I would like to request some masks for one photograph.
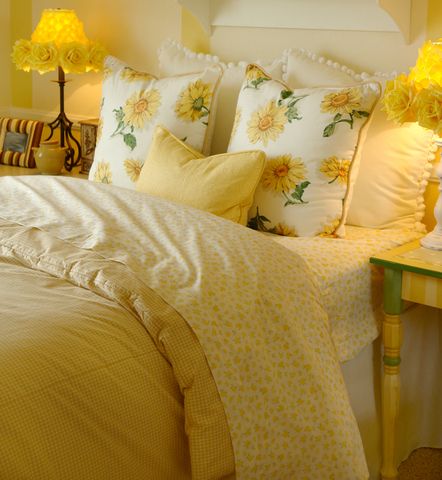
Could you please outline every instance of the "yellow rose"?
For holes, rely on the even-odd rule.
[[[402,123],[416,120],[415,112],[413,110],[412,106],[414,94],[414,89],[412,85],[405,74],[401,74],[393,80],[387,82],[383,100],[385,112],[386,111],[388,118],[402,124]]]
[[[66,73],[82,73],[86,71],[88,60],[88,51],[87,46],[78,42],[70,42],[60,47],[60,64],[63,69]]]
[[[31,67],[30,63],[31,51],[31,42],[27,40],[22,39],[16,41],[13,47],[11,56],[13,61],[18,69],[23,70],[29,72]]]
[[[430,85],[430,88],[421,90],[416,96],[415,101],[415,107],[417,114],[417,122],[423,127],[434,131],[437,135],[442,136],[442,86]]]
[[[414,82],[417,90],[424,88],[428,88],[431,78],[431,81],[442,86],[442,71],[440,67],[442,56],[442,43],[437,42],[426,41],[419,51],[419,55],[416,64],[411,71],[409,77],[409,81]]]
[[[99,71],[103,70],[104,57],[105,58],[107,54],[106,49],[100,44],[96,42],[92,42],[90,45],[88,55],[88,64],[85,70]]]
[[[53,42],[47,42],[45,43],[32,43],[30,61],[29,59],[30,68],[38,71],[40,74],[48,72],[56,69],[58,65],[58,54],[56,46]]]

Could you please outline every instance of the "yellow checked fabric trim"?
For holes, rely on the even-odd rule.
[[[115,301],[128,312],[133,312],[150,334],[157,350],[171,365],[175,379],[183,395],[186,439],[178,434],[182,426],[173,424],[176,413],[168,408],[167,403],[160,403],[154,393],[145,392],[138,383],[140,379],[135,376],[131,387],[111,378],[103,385],[106,376],[100,376],[100,387],[108,390],[123,388],[128,390],[130,399],[140,397],[138,401],[146,405],[146,424],[150,416],[163,418],[165,433],[159,438],[147,431],[135,450],[148,458],[153,455],[157,459],[166,455],[162,450],[170,441],[170,431],[176,430],[175,453],[178,459],[187,457],[187,447],[190,451],[192,480],[230,479],[235,469],[234,458],[226,416],[213,378],[198,340],[182,317],[153,291],[139,282],[132,272],[120,263],[106,260],[94,253],[82,250],[55,238],[40,230],[29,231],[26,227],[0,220],[0,269],[5,264],[17,264],[36,271],[22,271],[21,276],[29,276],[34,284],[39,282],[39,273],[43,271],[55,277],[96,293],[105,299]],[[53,391],[46,377],[56,375],[39,368],[42,362],[26,366],[28,378],[26,386],[11,385],[6,395],[12,402],[22,404],[20,409],[8,408],[8,427],[17,433],[0,448],[0,457],[5,457],[17,469],[27,478],[44,478],[48,480],[58,480],[57,470],[53,470],[53,477],[44,466],[47,460],[41,459],[28,463],[24,461],[20,441],[37,441],[32,435],[39,432],[32,419],[23,424],[23,416],[18,414],[27,404],[30,411],[38,404],[45,410],[52,411],[51,403],[43,397],[51,398]],[[49,451],[45,454],[54,464],[62,462],[69,466],[72,457],[83,457],[85,441],[88,446],[87,456],[93,458],[95,454],[98,463],[90,467],[95,474],[103,455],[100,445],[107,437],[89,445],[91,439],[81,427],[71,426],[70,411],[57,410],[58,416],[39,411],[33,414],[36,420],[44,423],[47,416],[51,419],[51,433],[38,439]],[[103,340],[100,345],[95,345],[93,333],[81,326],[83,320],[70,324],[61,315],[58,323],[72,329],[77,325],[86,337],[77,347],[78,351],[61,354],[50,342],[46,348],[46,355],[53,355],[56,363],[64,356],[70,356],[69,365],[83,358],[84,364],[77,372],[69,366],[63,366],[62,371],[69,371],[73,382],[84,382],[84,389],[92,388],[81,371],[94,369],[87,354],[92,345],[102,351],[100,358],[110,364],[116,357],[105,352],[113,346]],[[105,404],[109,410],[102,409],[103,403],[92,405],[83,397],[80,390],[71,400],[79,417],[94,415],[103,426],[111,421],[109,415],[117,405],[111,403],[112,392]],[[127,472],[127,479],[164,478],[184,479],[181,463],[172,457],[166,470],[155,469],[155,461],[148,467],[130,475],[134,467]],[[29,308],[26,336],[46,336],[45,322],[39,321],[35,305],[27,305],[21,300],[22,309]],[[57,305],[57,292],[47,291],[47,300],[40,294],[40,300],[46,307],[46,312],[39,306],[41,316],[51,319],[54,315],[51,305]],[[4,372],[0,369],[3,385],[8,385],[25,366],[6,363]],[[71,437],[71,447],[64,453],[54,444],[55,453],[52,457],[51,443],[66,435]],[[153,362],[148,374],[161,386],[166,377]],[[105,339],[118,318],[112,312],[110,318],[101,327],[101,335]],[[69,395],[69,381],[53,378],[58,385],[58,395]],[[136,454],[133,459],[127,454],[117,461],[140,462]],[[100,478],[123,478],[106,471]],[[130,379],[133,366],[128,359],[126,376]],[[75,466],[68,478],[81,478]],[[42,389],[46,393],[42,397],[28,394]],[[124,418],[133,419],[138,414],[125,411]],[[78,296],[84,303],[83,294],[72,290],[70,297]],[[122,332],[132,331],[125,322],[121,327]],[[87,305],[80,318],[85,318],[87,308],[92,309],[94,304]],[[6,474],[0,461],[0,477]],[[80,308],[74,303],[71,308],[78,313]],[[0,347],[7,353],[7,341]],[[5,414],[0,401],[0,413]],[[66,291],[67,285],[58,283]],[[8,279],[3,271],[2,279]],[[15,328],[11,318],[11,328]]]

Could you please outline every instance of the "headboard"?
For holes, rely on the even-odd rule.
[[[427,27],[427,2],[420,0],[361,0],[355,1],[347,0],[276,0],[269,2],[257,2],[253,0],[178,0],[181,4],[187,8],[196,16],[210,38],[210,47],[211,53],[236,61],[250,57],[269,58],[288,47],[300,47],[305,48],[359,70],[368,71],[405,71],[414,62],[418,49],[425,39]]]

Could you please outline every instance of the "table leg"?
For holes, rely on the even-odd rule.
[[[399,314],[402,306],[401,295],[401,272],[390,270],[385,270],[384,285],[384,308],[385,312],[382,329],[383,347],[384,347],[383,364],[382,405],[382,458],[381,475],[383,480],[397,480],[398,474],[396,456],[396,430],[399,410],[400,392],[400,350],[402,343],[402,323]]]
[[[402,325],[399,315],[391,315],[385,314],[383,325],[383,337],[384,347],[383,366],[384,372],[383,376],[382,401],[382,416],[383,458],[381,471],[382,479],[387,480],[397,479],[398,474],[395,454],[396,446],[396,429],[399,411],[400,393],[400,348],[402,341]]]

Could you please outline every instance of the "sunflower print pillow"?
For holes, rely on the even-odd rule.
[[[135,70],[110,55],[105,59],[105,64],[99,125],[100,133],[97,139],[93,165],[90,170],[89,179],[97,182],[108,183],[128,188],[134,189],[149,149],[155,127],[161,124],[179,138],[185,141],[198,151],[208,151],[210,135],[209,129],[213,127],[211,119],[219,80],[222,74],[221,67],[214,65],[201,72],[173,77],[159,79],[148,73]]]
[[[326,87],[293,89],[278,80],[274,80],[259,66],[249,64],[238,100],[237,109],[229,146],[228,152],[258,148],[267,153],[267,162],[249,214],[249,227],[262,231],[288,236],[345,236],[344,224],[350,187],[354,183],[357,169],[353,163],[358,142],[380,95],[381,87],[377,82],[369,82],[343,87]]]

